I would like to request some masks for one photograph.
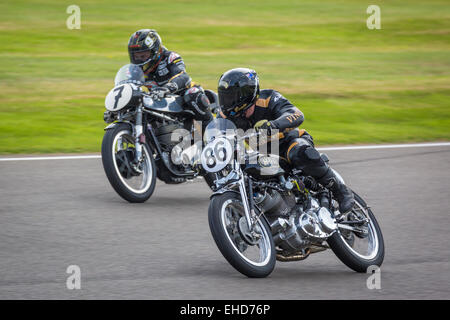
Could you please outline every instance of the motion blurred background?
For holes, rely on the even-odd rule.
[[[141,1],[55,0],[0,2],[0,153],[50,153],[99,152],[103,132],[104,97],[112,87],[115,74],[120,67],[128,62],[127,43],[130,35],[140,28],[154,28],[159,32],[165,46],[183,56],[189,75],[205,88],[216,90],[217,79],[227,68],[250,67],[259,72],[262,88],[272,88],[281,92],[305,113],[306,119],[302,126],[314,136],[319,145],[450,140],[450,1],[292,1],[286,0],[258,1]],[[81,30],[68,30],[66,8],[73,3],[81,8]],[[373,3],[381,8],[381,30],[368,30],[366,8]]]

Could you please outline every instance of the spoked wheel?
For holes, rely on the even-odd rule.
[[[236,270],[249,277],[266,277],[273,271],[276,260],[275,248],[270,229],[270,228],[262,216],[255,224],[253,230],[249,230],[245,217],[243,205],[239,195],[234,193],[229,192],[224,194],[215,196],[212,199],[208,210],[210,228],[214,239],[220,251],[227,260]]]
[[[144,202],[151,196],[154,190],[156,181],[155,174],[155,164],[153,156],[145,144],[142,145],[142,160],[139,164],[135,162],[135,153],[134,138],[127,124],[119,124],[106,132],[102,144],[102,160],[104,169],[109,181],[115,190],[121,197],[130,202]]]
[[[354,192],[355,200],[355,205],[351,212],[345,215],[344,219],[339,222],[350,225],[359,229],[356,231],[351,231],[340,227],[327,241],[333,251],[340,260],[350,268],[358,272],[366,272],[368,267],[374,265],[380,267],[384,258],[384,242],[381,230],[372,211],[367,206],[363,199]]]

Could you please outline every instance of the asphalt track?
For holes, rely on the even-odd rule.
[[[175,186],[158,183],[153,197],[144,204],[130,204],[121,199],[109,185],[99,159],[85,159],[0,162],[0,299],[433,299],[450,299],[450,293],[450,160],[450,146],[440,146],[425,148],[404,148],[327,151],[333,165],[344,177],[349,185],[366,199],[377,217],[384,234],[386,249],[385,261],[381,269],[381,289],[368,290],[366,282],[369,275],[354,273],[338,260],[331,251],[314,254],[302,262],[278,263],[270,277],[263,279],[248,279],[237,272],[226,262],[216,247],[209,230],[207,216],[209,190],[202,180]],[[81,270],[81,290],[68,290],[66,286],[68,265],[78,265]]]

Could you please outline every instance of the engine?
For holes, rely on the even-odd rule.
[[[279,216],[288,217],[292,209],[296,204],[295,196],[290,192],[285,192],[281,193],[273,189],[268,189],[264,194],[258,193],[255,198],[255,202],[263,212],[267,215],[272,217]]]
[[[188,172],[192,172],[192,166],[195,162],[198,151],[198,144],[191,145],[191,132],[185,128],[182,122],[172,122],[168,124],[164,122],[156,121],[151,125],[154,129],[155,135],[162,149],[161,159],[156,161],[157,167],[158,165],[157,175],[159,179],[169,184],[175,184],[185,182],[187,178],[178,176],[173,172],[178,172],[182,174]],[[164,161],[165,165],[161,164],[160,161]],[[169,165],[170,171],[165,167]]]
[[[191,133],[185,129],[184,125],[181,123],[160,124],[155,131],[155,134],[165,153],[169,156],[170,155],[171,162],[176,166],[180,166],[180,170],[193,164],[199,155],[199,143],[191,145]]]
[[[264,194],[256,197],[255,202],[258,206],[265,213],[271,224],[272,233],[275,245],[283,250],[283,255],[293,254],[303,249],[310,247],[314,243],[319,244],[333,234],[337,228],[336,223],[330,211],[326,208],[319,205],[318,201],[311,197],[309,199],[309,204],[306,209],[301,205],[296,204],[295,196],[291,192],[281,193],[272,189]]]
[[[158,122],[158,126],[153,126],[155,129],[155,134],[159,142],[164,150],[168,150],[175,145],[179,143],[183,138],[179,135],[173,133],[179,132],[183,132],[185,129],[181,122],[166,124]]]

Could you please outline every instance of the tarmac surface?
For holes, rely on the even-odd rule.
[[[370,275],[355,273],[338,260],[331,250],[315,254],[300,262],[278,262],[273,273],[266,279],[249,279],[234,270],[220,254],[211,236],[207,219],[210,190],[201,179],[179,185],[166,185],[158,181],[154,195],[144,204],[130,204],[120,198],[110,186],[104,173],[100,159],[21,161],[0,162],[0,299],[450,299],[450,146],[437,147],[363,150],[343,150],[327,151],[332,167],[338,170],[347,182],[372,208],[382,229],[386,248],[385,260],[381,268],[381,289],[368,289],[367,280]],[[81,271],[81,290],[68,290],[66,284],[69,265],[78,265]]]

